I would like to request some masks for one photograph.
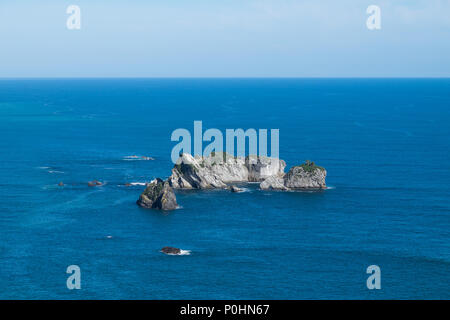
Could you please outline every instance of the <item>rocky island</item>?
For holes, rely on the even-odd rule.
[[[260,182],[260,189],[286,190],[305,189],[322,189],[326,188],[325,177],[326,179],[326,170],[309,161],[301,165],[292,167],[287,174],[284,171],[286,165],[285,161],[276,158],[266,157],[248,156],[244,158],[230,156],[225,153],[213,154],[208,157],[193,156],[185,153],[180,156],[172,170],[172,174],[168,180],[170,186],[176,189],[198,189],[227,188],[229,183],[250,182]]]
[[[326,189],[325,179],[327,172],[323,167],[317,166],[314,162],[308,161],[301,165],[293,166],[287,173],[283,172],[287,164],[282,160],[276,158],[252,156],[242,157],[236,157],[223,153],[212,153],[209,157],[194,156],[183,152],[178,159],[172,170],[171,175],[166,182],[158,178],[150,183],[137,202],[141,207],[168,210],[176,209],[177,205],[173,189],[229,189],[234,192],[243,191],[235,186],[228,186],[233,183],[259,182],[261,190],[279,190],[283,191],[307,189]]]

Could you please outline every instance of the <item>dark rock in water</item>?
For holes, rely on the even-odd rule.
[[[179,254],[181,253],[181,249],[172,247],[165,247],[161,249],[161,253],[162,252],[166,254]]]
[[[234,193],[242,192],[243,190],[243,189],[236,187],[238,186],[233,185],[229,187],[230,191]]]
[[[176,197],[172,188],[167,181],[164,181],[158,178],[149,183],[137,202],[138,205],[144,208],[148,208],[166,210],[172,210],[177,209],[178,205],[176,201]]]
[[[64,183],[63,182],[59,182],[58,186],[63,187],[64,185]]]
[[[103,185],[103,183],[101,183],[101,182],[97,180],[92,180],[94,181],[89,181],[88,184],[88,186],[92,187],[99,186]]]

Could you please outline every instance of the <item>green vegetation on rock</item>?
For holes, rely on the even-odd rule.
[[[316,169],[318,169],[324,171],[326,170],[322,167],[318,166],[313,162],[309,160],[306,160],[304,164],[300,165],[301,169],[302,167],[305,172],[313,173]]]

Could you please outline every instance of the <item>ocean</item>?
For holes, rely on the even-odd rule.
[[[22,79],[2,79],[0,86],[0,299],[450,299],[450,79]],[[179,209],[169,212],[142,209],[135,204],[146,183],[157,177],[167,178],[173,166],[169,155],[176,143],[169,139],[176,128],[192,130],[194,120],[201,120],[204,128],[280,129],[280,156],[289,167],[310,159],[327,170],[327,190],[296,192],[260,191],[257,184],[244,185],[246,192],[234,194],[228,191],[176,191]],[[366,268],[375,264],[381,269],[381,290],[368,290]],[[69,290],[66,285],[69,265],[78,265],[81,271],[81,290]],[[190,255],[168,256],[158,251],[166,245],[190,250]],[[87,182],[95,179],[105,182],[102,187],[88,187]]]

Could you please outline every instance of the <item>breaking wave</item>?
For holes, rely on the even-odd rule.
[[[145,182],[131,182],[130,185],[135,186],[145,186],[148,184]]]

